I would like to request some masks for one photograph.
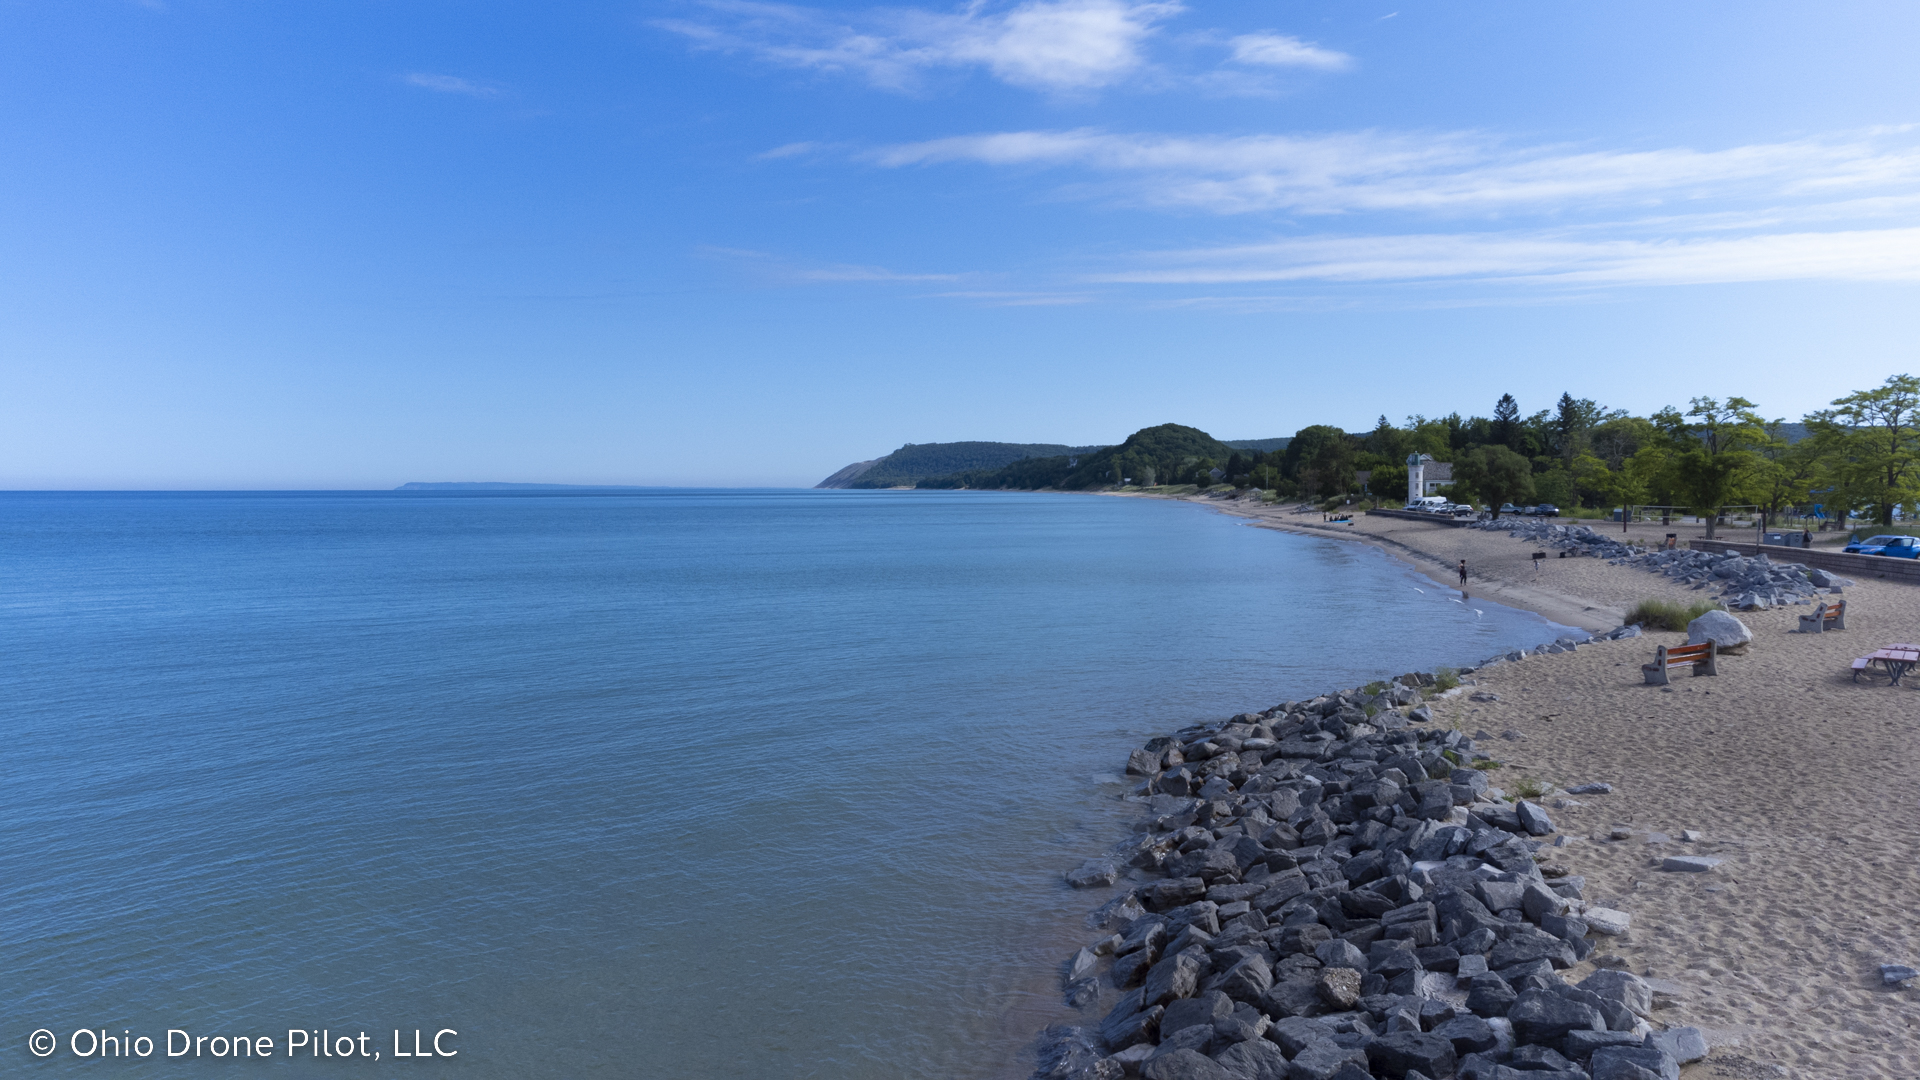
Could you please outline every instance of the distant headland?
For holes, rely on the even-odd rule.
[[[1177,427],[1165,425],[1137,434],[1118,447],[1108,445],[1020,444],[998,442],[910,443],[883,457],[848,465],[817,484],[816,488],[859,488],[1003,486],[1051,486],[1052,482],[1080,469],[1082,459],[1101,462],[1101,469],[1110,471],[1111,451],[1131,449],[1136,439]],[[1224,463],[1233,451],[1270,452],[1285,449],[1288,438],[1218,441],[1194,429],[1180,428],[1199,438],[1177,439],[1181,451],[1197,449],[1194,459],[1212,452]],[[1020,462],[1046,462],[1048,466],[1032,476],[1033,466],[1012,471],[1022,473],[1017,483],[1006,473]],[[1099,470],[1087,469],[1088,477]]]
[[[392,490],[399,491],[610,491],[651,490],[643,487],[627,485],[579,485],[540,483],[482,482],[407,482]]]

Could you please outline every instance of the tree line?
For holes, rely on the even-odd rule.
[[[1367,470],[1370,493],[1395,499],[1406,492],[1408,456],[1420,452],[1453,464],[1453,498],[1491,503],[1534,501],[1599,509],[1629,505],[1674,506],[1710,516],[1726,506],[1756,506],[1769,515],[1818,505],[1891,525],[1896,510],[1911,517],[1920,501],[1920,379],[1896,374],[1877,387],[1850,393],[1794,423],[1764,417],[1755,403],[1739,396],[1692,398],[1686,408],[1666,407],[1644,418],[1563,393],[1555,408],[1524,416],[1511,393],[1500,397],[1490,417],[1413,417],[1396,426],[1382,416],[1372,431],[1354,435],[1326,425],[1302,429],[1288,446],[1275,487],[1284,496],[1332,497],[1358,491],[1356,474]],[[1245,483],[1259,484],[1250,470]]]
[[[1757,404],[1742,397],[1696,397],[1643,418],[1564,393],[1554,407],[1525,416],[1512,394],[1501,395],[1490,416],[1413,416],[1397,426],[1382,415],[1371,431],[1354,433],[1323,424],[1302,428],[1280,450],[1235,450],[1196,429],[1171,424],[1141,430],[1120,445],[1086,457],[1029,459],[994,472],[962,474],[921,482],[926,487],[1083,488],[1104,485],[1228,484],[1277,492],[1283,498],[1331,499],[1360,493],[1359,473],[1368,473],[1366,491],[1392,501],[1406,494],[1408,456],[1420,452],[1453,465],[1452,499],[1490,504],[1533,502],[1598,509],[1630,505],[1674,506],[1709,516],[1728,506],[1756,506],[1769,515],[1820,505],[1833,517],[1845,512],[1887,525],[1920,509],[1920,380],[1902,373],[1876,387],[1844,395],[1795,422],[1764,418]]]

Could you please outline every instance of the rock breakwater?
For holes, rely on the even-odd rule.
[[[1473,526],[1486,531],[1506,531],[1511,538],[1556,549],[1570,556],[1604,558],[1614,565],[1629,566],[1666,576],[1688,586],[1724,598],[1728,607],[1737,610],[1760,610],[1788,604],[1812,604],[1818,594],[1838,594],[1853,581],[1793,562],[1774,563],[1767,555],[1741,556],[1732,552],[1711,552],[1691,549],[1651,550],[1628,544],[1587,526],[1549,524],[1544,522],[1486,521]]]
[[[1068,875],[1074,886],[1120,888],[1087,919],[1099,936],[1068,960],[1063,971],[1068,1002],[1104,1019],[1043,1033],[1037,1077],[1046,1080],[1371,1080],[1636,1080],[1678,1076],[1678,1064],[1706,1053],[1694,1031],[1655,1032],[1652,988],[1631,973],[1602,967],[1574,985],[1559,974],[1587,960],[1600,936],[1625,932],[1628,915],[1589,904],[1583,879],[1555,857],[1555,825],[1544,809],[1492,786],[1473,738],[1432,724],[1426,698],[1442,692],[1434,675],[1403,675],[1382,689],[1333,693],[1153,739],[1129,756],[1143,817],[1127,841]]]

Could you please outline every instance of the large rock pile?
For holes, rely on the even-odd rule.
[[[1510,537],[1535,544],[1554,547],[1574,555],[1616,559],[1632,556],[1641,550],[1585,525],[1565,525],[1511,518],[1476,522],[1472,527],[1487,531],[1506,531]]]
[[[1747,557],[1730,552],[1712,552],[1693,550],[1661,550],[1614,560],[1616,565],[1628,565],[1663,574],[1684,584],[1724,596],[1729,607],[1738,610],[1760,610],[1786,604],[1810,604],[1816,594],[1837,594],[1853,582],[1798,563],[1773,563],[1765,553]]]
[[[1735,553],[1685,549],[1649,551],[1626,544],[1588,526],[1508,519],[1476,523],[1476,529],[1507,531],[1510,537],[1533,544],[1555,548],[1571,555],[1605,558],[1615,565],[1631,566],[1658,573],[1726,598],[1727,605],[1734,610],[1759,610],[1787,604],[1811,604],[1818,593],[1837,593],[1853,582],[1798,563],[1775,563],[1764,553],[1745,558]]]
[[[1621,933],[1628,916],[1586,905],[1583,880],[1562,864],[1540,861],[1554,824],[1538,805],[1507,801],[1470,762],[1484,757],[1461,732],[1419,727],[1422,676],[1403,676],[1381,694],[1337,693],[1152,740],[1130,757],[1128,771],[1145,779],[1134,797],[1147,816],[1109,858],[1076,871],[1076,885],[1112,882],[1124,871],[1123,891],[1088,918],[1102,934],[1067,964],[1068,999],[1081,1007],[1120,994],[1097,1026],[1050,1028],[1042,1040],[1040,1077],[1050,1080],[1107,1080],[1136,1075],[1152,1080],[1443,1080],[1632,1080],[1679,1075],[1673,1047],[1692,1042],[1653,1037],[1649,986],[1630,974],[1604,969],[1571,986],[1558,975],[1590,954],[1592,932]]]

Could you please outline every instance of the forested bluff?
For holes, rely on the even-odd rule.
[[[1742,505],[1774,512],[1818,504],[1884,523],[1913,518],[1920,504],[1920,379],[1901,373],[1874,388],[1848,393],[1795,421],[1765,418],[1758,404],[1741,397],[1697,397],[1643,417],[1564,393],[1554,407],[1525,415],[1512,394],[1501,395],[1489,416],[1412,416],[1397,425],[1382,414],[1371,431],[1349,432],[1332,425],[1310,425],[1285,438],[1225,442],[1195,428],[1169,423],[1138,430],[1116,446],[1078,448],[1054,444],[963,443],[908,445],[892,455],[847,467],[819,486],[1080,491],[1125,488],[1259,489],[1271,498],[1333,501],[1367,492],[1388,504],[1406,494],[1408,456],[1418,453],[1452,465],[1453,484],[1444,492],[1457,501],[1550,503],[1578,513],[1634,504],[1705,509]]]

